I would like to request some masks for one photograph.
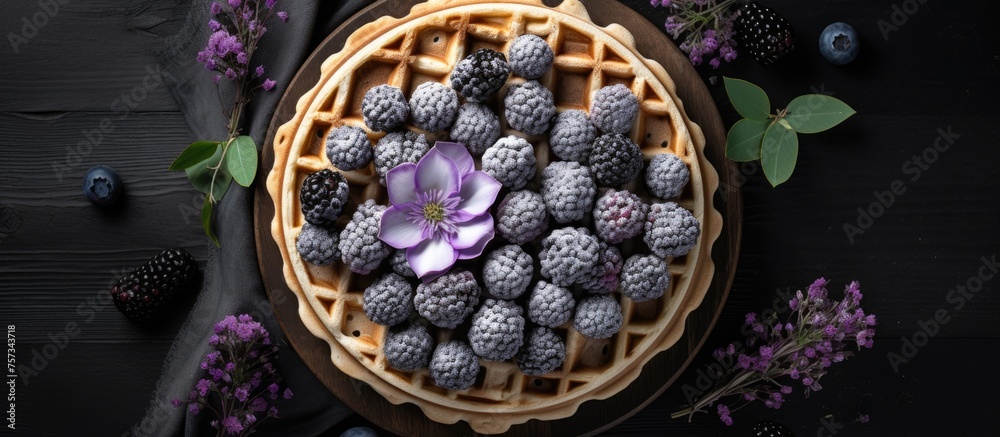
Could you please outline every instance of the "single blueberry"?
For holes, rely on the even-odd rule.
[[[93,167],[88,171],[83,183],[83,191],[87,199],[94,204],[102,207],[106,207],[112,204],[120,197],[123,190],[123,182],[116,172],[107,166],[99,165]]]
[[[836,65],[843,65],[849,63],[855,59],[859,52],[860,47],[860,43],[858,35],[854,28],[848,24],[841,22],[835,22],[826,27],[819,37],[819,48],[822,55],[830,62]]]
[[[340,437],[378,437],[378,435],[372,428],[361,426],[347,429]]]

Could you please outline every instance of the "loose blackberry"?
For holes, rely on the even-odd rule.
[[[550,91],[538,82],[534,80],[510,86],[504,99],[505,111],[505,116],[510,127],[529,135],[541,135],[547,131],[556,112],[553,95]]]
[[[403,277],[395,273],[389,273],[383,275],[363,291],[363,309],[370,320],[381,325],[390,326],[396,325],[406,321],[414,310],[413,300],[414,290],[412,285]]]
[[[129,320],[139,323],[151,320],[160,315],[162,310],[166,308],[180,296],[191,290],[195,284],[199,270],[197,263],[191,255],[183,249],[168,249],[155,256],[138,268],[122,277],[111,287],[110,292],[115,305]]]
[[[690,177],[690,172],[685,163],[678,156],[668,153],[662,153],[653,157],[646,170],[645,181],[651,193],[660,198],[665,200],[673,198],[678,196],[689,181]]]
[[[520,296],[527,288],[534,272],[532,257],[519,246],[515,245],[508,245],[496,249],[488,255],[483,266],[483,283],[487,290],[495,297],[502,299],[514,299]]]
[[[307,176],[301,188],[299,197],[302,212],[307,222],[318,226],[331,227],[339,217],[348,200],[349,186],[343,175],[339,172],[324,169]]]
[[[373,155],[373,149],[365,131],[361,128],[356,126],[341,126],[330,133],[326,140],[326,153],[329,160],[338,170],[351,171],[365,167],[371,162]]]
[[[331,228],[320,227],[307,222],[304,224],[296,238],[296,248],[303,260],[313,265],[322,266],[333,264],[341,259],[341,253],[339,247],[339,236],[337,232]]]
[[[537,79],[544,75],[551,68],[554,58],[554,53],[552,49],[545,40],[538,36],[530,34],[525,34],[516,38],[511,44],[509,51],[509,62],[511,71],[515,74],[526,79]]]
[[[639,175],[642,169],[643,159],[641,150],[633,141],[624,135],[618,134],[611,135],[606,134],[596,138],[589,159],[590,166],[598,185],[611,187],[618,186],[632,181]]]
[[[391,248],[378,238],[379,225],[382,213],[388,208],[384,205],[376,204],[372,198],[363,204],[359,205],[351,220],[340,234],[339,248],[344,262],[351,271],[360,274],[366,274],[377,268],[382,261],[390,254]]]
[[[430,147],[427,142],[425,135],[407,131],[389,133],[379,140],[374,149],[374,157],[375,169],[379,176],[379,181],[383,186],[386,182],[386,175],[388,171],[403,163],[416,163],[429,151]]]
[[[383,84],[369,89],[364,96],[362,103],[362,113],[365,124],[373,131],[389,131],[401,125],[409,117],[409,105],[403,93],[399,88]]]
[[[383,346],[383,353],[389,365],[399,370],[406,371],[415,371],[428,366],[434,345],[433,339],[425,327],[418,324],[403,324],[390,329]]]
[[[459,108],[457,117],[450,131],[450,137],[454,141],[464,144],[472,155],[477,156],[481,155],[500,138],[501,132],[500,122],[496,114],[488,107],[480,103],[468,102]]]
[[[574,161],[584,164],[588,163],[594,141],[596,136],[595,129],[585,112],[578,110],[569,110],[558,114],[549,135],[549,143],[550,149],[555,156],[563,160]]]
[[[411,117],[418,128],[434,133],[443,131],[451,127],[455,120],[458,109],[458,97],[454,90],[436,82],[425,82],[417,87],[413,92],[409,101]]]
[[[626,134],[631,128],[638,112],[638,102],[636,97],[629,88],[622,84],[602,87],[595,95],[590,106],[590,121],[605,134]]]
[[[741,5],[738,11],[734,28],[742,48],[746,49],[756,61],[763,65],[769,65],[793,50],[795,46],[795,35],[794,28],[787,20],[772,9],[755,2],[748,2]]]
[[[619,282],[619,274],[622,270],[623,260],[621,253],[616,247],[600,241],[600,246],[599,257],[597,262],[588,274],[584,275],[578,282],[583,289],[591,293],[600,294],[605,294],[614,292],[618,288]]]
[[[617,244],[625,240],[638,236],[643,230],[649,208],[637,195],[629,191],[609,189],[605,194],[597,199],[593,212],[594,226],[597,236],[607,243]]]
[[[528,301],[528,315],[531,321],[539,325],[553,328],[563,325],[572,318],[575,304],[573,293],[569,289],[541,280],[536,283]]]
[[[786,427],[780,424],[768,421],[762,421],[753,426],[753,436],[758,437],[795,437],[794,433]]]
[[[649,212],[645,226],[645,234],[643,238],[653,253],[661,257],[674,257],[686,255],[696,243],[700,234],[700,229],[698,221],[690,211],[673,202],[666,202],[652,205]]]
[[[535,175],[537,163],[533,147],[527,140],[512,135],[499,140],[485,151],[482,158],[482,171],[490,175],[504,186],[512,190],[518,190],[524,187]]]
[[[555,230],[542,240],[542,249],[539,254],[540,262],[540,272],[543,277],[550,279],[552,283],[562,286],[569,286],[584,278],[599,260],[600,254],[599,240],[590,234],[586,228],[576,228],[568,227]]]
[[[515,244],[524,244],[539,237],[547,230],[549,223],[548,215],[542,196],[534,191],[521,190],[523,191],[513,191],[507,194],[498,206],[496,217],[496,227],[498,232],[502,237]]]
[[[452,88],[471,102],[481,102],[486,100],[491,96],[497,93],[507,80],[510,72],[510,68],[504,55],[491,49],[483,48],[471,54],[457,64],[451,75]]]
[[[550,163],[542,172],[541,179],[541,194],[547,210],[558,223],[567,223],[583,219],[592,210],[596,186],[588,167],[572,161],[559,161]]]
[[[395,250],[390,259],[391,266],[394,272],[399,275],[406,278],[416,278],[416,275],[410,266],[406,257],[406,250]]]
[[[577,305],[574,317],[574,328],[583,335],[590,338],[601,339],[610,337],[619,331],[623,323],[623,317],[622,310],[617,300],[612,295],[602,294],[588,296],[581,300]]]
[[[523,345],[525,322],[522,308],[514,302],[505,300],[487,299],[479,310],[472,316],[472,324],[468,334],[470,344],[474,352],[481,358],[492,361],[504,361],[513,357]]]
[[[417,287],[414,304],[419,314],[436,326],[452,329],[462,323],[474,310],[479,301],[481,290],[475,278],[471,272],[460,270],[454,270],[449,273],[441,276],[428,283],[422,283]]]
[[[561,337],[548,327],[534,327],[527,337],[524,345],[515,357],[515,361],[523,373],[530,376],[540,376],[551,372],[560,366],[565,359],[565,344]]]
[[[667,264],[662,258],[652,255],[634,255],[624,262],[621,272],[621,278],[620,289],[623,294],[636,302],[641,302],[661,297],[669,287],[670,277]]]
[[[452,340],[438,345],[434,351],[429,367],[430,374],[435,383],[440,387],[452,390],[466,390],[475,383],[480,369],[478,359],[470,346],[465,342],[458,340]]]

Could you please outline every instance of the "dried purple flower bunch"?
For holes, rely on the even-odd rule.
[[[186,401],[173,400],[174,407],[187,404],[190,413],[199,414],[204,408],[213,411],[217,419],[210,421],[219,436],[228,435],[244,436],[253,432],[255,427],[267,418],[278,416],[278,409],[273,403],[279,398],[290,399],[293,395],[289,388],[280,388],[281,378],[274,366],[278,349],[271,341],[267,330],[250,316],[245,314],[237,316],[228,316],[215,325],[210,343],[215,349],[206,355],[199,367],[207,372],[207,377],[199,380]]]
[[[685,37],[678,47],[688,55],[693,65],[700,65],[706,58],[713,68],[718,68],[723,61],[731,63],[737,56],[734,25],[737,17],[733,7],[738,2],[734,0],[650,0],[651,5],[655,7],[668,7],[672,11],[665,23],[666,32],[675,40]]]
[[[763,320],[755,313],[746,314],[746,328],[750,332],[744,344],[734,343],[713,352],[719,363],[733,363],[716,375],[716,385],[687,408],[672,414],[672,418],[686,416],[690,418],[697,412],[704,412],[718,401],[716,412],[726,425],[732,425],[731,413],[754,401],[760,401],[770,408],[778,409],[785,401],[784,396],[793,392],[792,380],[802,384],[806,396],[822,388],[819,381],[833,363],[844,361],[854,353],[847,348],[853,344],[859,349],[872,347],[876,321],[875,315],[866,313],[860,306],[862,297],[857,281],[846,286],[844,299],[838,302],[830,299],[826,291],[827,279],[819,278],[811,285],[805,294],[800,290],[789,302],[791,313],[782,324],[775,315]],[[729,404],[718,402],[729,396],[739,396]]]
[[[187,147],[170,166],[170,170],[184,170],[193,186],[206,195],[201,214],[203,227],[207,236],[218,246],[218,241],[211,228],[212,206],[220,200],[234,179],[240,186],[249,187],[255,178],[257,163],[257,148],[252,138],[241,134],[239,125],[246,105],[254,96],[258,90],[271,91],[277,85],[274,80],[264,77],[265,69],[262,63],[252,67],[251,61],[260,40],[267,31],[266,24],[273,15],[283,22],[288,20],[287,12],[274,10],[277,0],[219,0],[210,4],[210,11],[213,17],[206,23],[212,32],[204,49],[197,54],[197,61],[214,73],[213,79],[220,95],[220,102],[225,101],[220,83],[224,77],[233,84],[233,105],[226,113],[228,137],[222,141],[198,141]]]

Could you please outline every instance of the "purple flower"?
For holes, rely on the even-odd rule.
[[[195,403],[191,403],[190,405],[189,403],[188,409],[192,414],[197,415],[198,415],[200,411],[199,404]]]
[[[219,3],[213,2],[210,7],[210,12],[214,15],[218,15],[221,11],[221,6]]]
[[[286,388],[283,393],[283,398],[287,400],[287,399],[291,399],[293,396],[293,394],[290,388]]]
[[[255,77],[259,77],[263,75],[264,73],[264,66],[262,65],[260,65],[256,67],[255,72]]]
[[[234,416],[230,416],[223,419],[222,423],[227,433],[232,434],[237,434],[243,431],[243,426],[239,420]],[[233,0],[230,0],[231,4]]]
[[[234,397],[241,402],[246,402],[249,396],[249,393],[245,388],[241,387],[236,389],[234,393]]]
[[[213,32],[217,31],[221,28],[221,24],[217,21],[213,19],[208,22],[208,26]],[[212,5],[216,5],[218,4],[214,4]]]
[[[870,419],[869,415],[865,414],[859,414],[857,421],[862,424],[868,423]]]
[[[282,11],[275,13],[282,22],[287,22],[289,18],[288,12]]]
[[[405,163],[394,168],[386,174],[387,190],[391,206],[383,214],[380,221],[379,238],[390,246],[400,250],[405,249],[407,261],[418,277],[427,282],[448,271],[456,260],[477,258],[494,235],[494,221],[489,211],[502,185],[491,176],[474,168],[474,162],[466,147],[457,143],[438,142],[417,164]]]
[[[251,411],[257,412],[261,412],[265,411],[267,407],[267,403],[265,399],[259,397],[252,400],[249,407]]]
[[[242,1],[243,0],[228,0],[228,4],[233,8],[237,8],[241,5]]]
[[[255,423],[257,420],[255,415],[251,413],[247,413],[245,417],[246,423],[251,425]]]
[[[171,400],[171,405],[176,408],[183,404],[183,401],[182,401],[178,399],[175,399]]]
[[[267,387],[268,391],[272,394],[276,394],[279,390],[279,388],[278,384],[274,383],[272,383]]]
[[[196,385],[196,389],[199,396],[203,397],[207,396],[208,392],[212,386],[212,382],[207,379],[203,379],[198,380],[200,381]]]
[[[265,91],[269,91],[273,89],[275,87],[276,83],[275,81],[270,79],[267,79],[263,82],[262,87]],[[270,343],[266,343],[264,344],[268,344]]]
[[[266,0],[265,5],[266,8],[268,9],[272,9],[275,5],[277,1],[278,0]]]

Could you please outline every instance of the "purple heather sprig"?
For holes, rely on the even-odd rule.
[[[737,0],[650,0],[652,7],[669,7],[671,15],[666,19],[665,28],[668,34],[675,40],[684,37],[679,47],[689,58],[693,65],[699,65],[706,59],[713,68],[718,68],[723,61],[730,62],[737,58],[734,24],[736,17],[733,7]]]
[[[756,313],[747,313],[745,322],[750,334],[744,343],[750,354],[740,352],[740,345],[734,343],[714,351],[713,355],[721,362],[735,362],[720,374],[716,375],[716,385],[687,408],[672,414],[672,418],[686,416],[690,418],[697,412],[703,412],[717,402],[716,411],[721,421],[728,425],[733,423],[731,413],[754,401],[760,401],[770,408],[778,409],[785,401],[785,396],[794,392],[793,384],[802,384],[806,396],[822,388],[819,381],[833,363],[842,362],[854,354],[847,346],[856,345],[857,349],[872,347],[876,321],[875,315],[865,313],[860,305],[862,297],[858,282],[852,282],[846,287],[843,301],[832,301],[826,291],[827,279],[819,278],[803,293],[800,289],[788,304],[792,312],[783,323],[775,314],[764,320]],[[737,396],[730,404],[721,403],[722,398]]]
[[[214,326],[214,332],[209,342],[213,348],[199,365],[207,373],[206,377],[199,380],[185,401],[173,400],[174,407],[186,404],[190,413],[199,414],[204,408],[213,411],[218,418],[210,422],[220,435],[248,435],[264,420],[278,415],[277,407],[271,404],[279,398],[290,399],[293,395],[289,388],[280,388],[281,378],[274,366],[278,349],[272,342],[266,329],[249,315],[244,314],[237,316],[228,316]]]

